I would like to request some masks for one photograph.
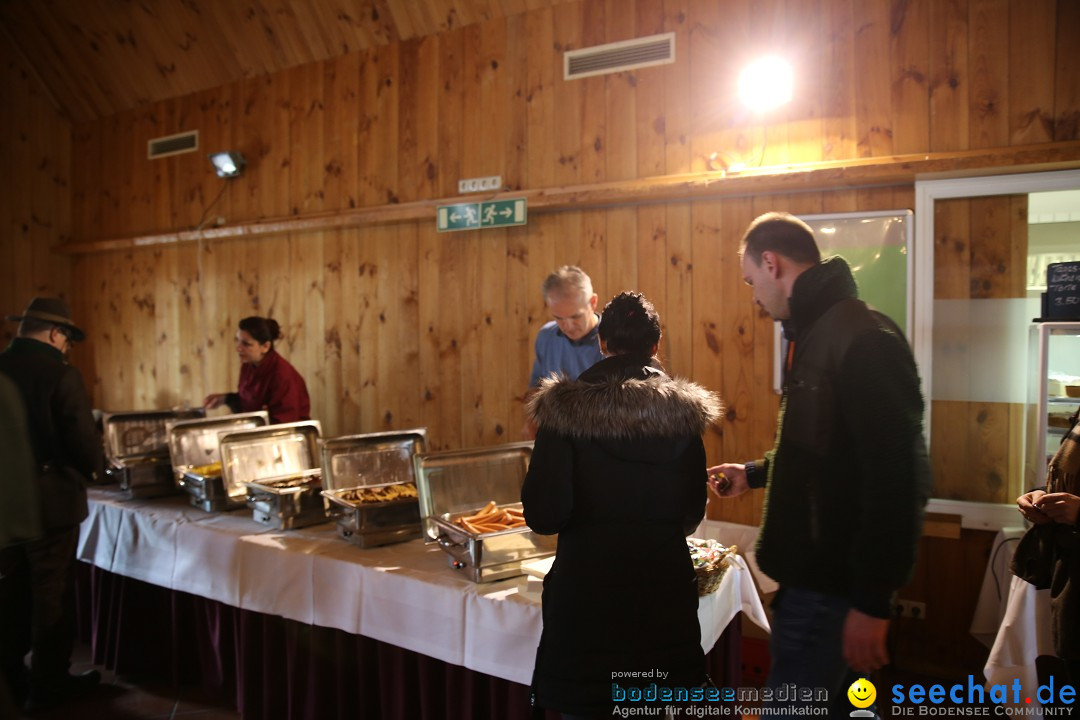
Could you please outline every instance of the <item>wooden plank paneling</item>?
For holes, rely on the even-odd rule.
[[[1007,52],[995,51],[990,48],[1007,48],[1009,39],[1008,20],[1008,0],[970,0],[970,26],[969,65],[971,72],[970,120],[971,124],[970,140],[972,147],[991,147],[1007,144],[1009,140],[1009,57]]]
[[[61,0],[55,3],[9,3],[0,8],[0,25],[34,63],[63,110],[80,121],[101,117],[174,96],[193,93],[248,77],[270,74],[302,65],[497,19],[514,19],[526,10],[547,7],[555,0],[538,0],[527,5],[483,0],[430,0],[422,5],[413,0],[379,0],[378,6],[344,8],[335,0],[280,4],[262,0],[245,4],[213,3],[205,6],[182,2],[162,2],[149,5],[118,5],[107,0]]]
[[[675,174],[704,170],[713,151],[747,163],[838,161],[930,152],[988,147],[984,157],[1005,157],[1009,145],[1076,138],[1080,90],[1066,48],[1077,33],[1077,4],[1048,0],[859,1],[642,0],[536,3],[508,22],[494,4],[452,6],[433,0],[388,12],[400,38],[389,28],[354,46],[343,26],[321,27],[309,7],[292,9],[294,31],[233,50],[200,39],[209,56],[174,74],[231,62],[243,74],[163,103],[148,95],[116,115],[71,126],[4,53],[1,156],[19,182],[0,195],[1,249],[9,263],[0,297],[16,312],[35,291],[69,293],[92,338],[74,354],[99,405],[117,408],[185,402],[235,387],[239,365],[232,347],[237,320],[248,314],[273,314],[287,331],[280,350],[304,373],[326,435],[427,425],[433,450],[517,440],[535,332],[549,318],[538,288],[553,267],[574,262],[591,274],[602,303],[623,289],[641,289],[656,303],[665,326],[664,360],[670,370],[720,392],[728,406],[726,418],[705,436],[709,462],[757,458],[773,443],[778,399],[771,391],[773,322],[755,308],[740,273],[736,247],[747,224],[763,210],[852,212],[912,206],[913,188],[852,187],[858,163],[814,182],[848,189],[797,186],[799,172],[766,179],[701,176],[683,186]],[[438,235],[431,217],[417,214],[351,228],[286,229],[272,237],[193,242],[80,257],[69,291],[65,260],[48,250],[64,237],[85,240],[190,229],[207,212],[237,226],[264,218],[328,218],[350,207],[390,210],[411,202],[456,197],[459,178],[497,173],[546,206],[521,228]],[[1023,295],[1023,202],[939,202],[934,280],[936,300],[1005,299]],[[1020,419],[1017,406],[1004,403],[933,401],[935,494],[961,499],[1010,502]],[[676,32],[676,63],[588,80],[562,80],[562,51],[663,29]],[[733,101],[734,78],[760,43],[787,46],[807,79],[794,103],[768,117],[754,116]],[[147,136],[199,128],[200,151],[150,163],[141,155]],[[244,176],[226,183],[211,175],[205,152],[240,148],[250,160]],[[756,525],[761,513],[761,492],[710,507],[709,515]],[[350,52],[263,76],[259,68],[298,61],[313,45],[347,43]],[[90,86],[79,99],[89,119],[123,101]],[[657,177],[669,194],[654,195],[630,185],[597,186],[597,182]],[[159,70],[140,68],[122,76],[133,92]],[[215,18],[251,23],[237,14],[215,7]],[[446,32],[399,45],[435,25]],[[954,550],[953,562],[973,562],[965,548]],[[961,629],[967,619],[934,610]],[[76,16],[92,25],[92,4]],[[1043,162],[1061,147],[1048,142]]]
[[[677,140],[689,150],[689,170],[697,172],[709,169],[708,160],[715,153],[722,162],[755,165],[758,158],[749,159],[761,146],[752,147],[744,131],[753,128],[756,122],[739,123],[735,120],[739,112],[746,112],[737,97],[737,75],[743,64],[751,60],[746,47],[750,24],[749,4],[742,1],[729,3],[722,9],[718,3],[696,3],[686,24],[689,30],[683,54],[688,57],[688,82],[690,90],[689,121],[671,118],[681,130]],[[669,146],[674,138],[669,135]]]
[[[657,75],[660,71],[649,68],[642,68],[605,76],[605,112],[603,144],[607,148],[613,148],[614,152],[603,152],[605,168],[603,179],[616,180],[636,177],[638,169],[637,149],[638,131],[637,104],[639,78],[643,75]],[[624,41],[638,36],[635,12],[628,12],[625,4],[615,0],[605,0],[604,18],[606,27],[605,43]]]
[[[678,62],[663,66],[662,74],[664,91],[663,113],[658,120],[659,127],[655,128],[658,134],[663,134],[665,171],[668,175],[690,172],[691,163],[689,142],[692,122],[689,62]],[[664,21],[663,30],[674,34],[677,52],[685,54],[689,46],[688,10],[689,0],[664,0]]]
[[[930,67],[930,151],[952,150],[968,146],[969,130],[969,105],[968,98],[970,77],[968,62],[968,0],[952,0],[948,2],[932,2],[930,12],[930,46],[931,50]]]
[[[802,162],[820,161],[825,157],[822,143],[823,125],[824,90],[827,81],[823,74],[816,73],[798,73],[796,81],[800,90],[794,96],[787,112],[788,135],[787,139],[788,155]],[[792,62],[795,68],[819,68],[824,66],[827,53],[827,44],[821,41],[823,22],[819,4],[813,0],[788,0],[786,7],[785,28],[786,46],[792,49],[795,55]]]
[[[1054,128],[1053,139],[1059,141],[1080,138],[1080,68],[1071,58],[1071,53],[1066,50],[1080,33],[1080,4],[1066,0],[1058,0],[1057,4],[1055,83],[1054,106]]]
[[[858,68],[853,77],[856,90],[855,108],[857,151],[860,156],[888,154],[893,152],[892,105],[890,67],[888,59],[890,44],[890,0],[862,0],[853,4],[855,33],[854,48]]]
[[[523,187],[551,186],[555,184],[556,163],[555,158],[557,151],[554,141],[556,136],[556,110],[555,101],[558,91],[556,84],[561,85],[561,57],[558,53],[549,51],[555,46],[553,13],[549,10],[526,14],[526,37],[523,42],[526,48],[527,78],[524,99],[526,109],[525,124],[525,139],[527,151],[526,169],[522,174]]]
[[[0,293],[3,316],[21,314],[34,295],[60,295],[74,300],[70,287],[70,262],[56,258],[52,248],[70,238],[72,224],[71,195],[72,128],[53,105],[37,77],[9,47],[0,50],[0,93],[5,99],[0,105],[0,134],[5,140],[0,146],[0,161],[9,180],[0,196]],[[17,324],[5,321],[0,328],[0,346],[4,347],[17,330]],[[74,306],[73,311],[79,321],[88,315],[83,307]]]
[[[905,153],[928,147],[930,131],[929,124],[929,69],[930,55],[929,38],[930,8],[933,0],[917,0],[913,2],[893,3],[890,36],[892,104],[893,152]]]
[[[1009,4],[1009,55],[1008,59],[1010,108],[1009,115],[1010,142],[1014,144],[1030,142],[1046,142],[1054,139],[1054,90],[1053,85],[1056,42],[1055,32],[1056,8],[1060,3],[1055,0],[1034,0],[1030,2]]]
[[[647,177],[665,175],[665,104],[664,100],[665,66],[645,69],[635,74],[633,93],[628,93],[628,99],[634,103],[634,123],[630,128],[635,134],[633,142],[636,152],[636,167],[629,177]],[[649,0],[638,4],[635,22],[637,36],[649,36],[665,32],[664,0]]]
[[[595,139],[584,134],[582,123],[583,105],[586,92],[585,84],[582,80],[563,81],[563,53],[568,50],[577,49],[588,45],[583,38],[585,22],[583,3],[569,3],[553,8],[553,51],[549,62],[553,73],[554,103],[550,141],[554,148],[553,178],[555,185],[576,185],[582,181],[581,171],[583,154],[596,151],[589,146],[594,145]],[[542,55],[534,58],[531,62],[539,62]]]
[[[611,150],[608,146],[607,125],[609,119],[606,99],[609,85],[617,81],[612,74],[586,77],[565,81],[580,86],[580,140],[577,182],[591,184],[607,180],[607,157]],[[593,47],[607,42],[606,24],[607,20],[605,0],[582,0],[583,11],[580,41],[582,47]]]
[[[823,158],[854,157],[856,153],[855,99],[850,90],[855,72],[855,36],[853,0],[838,0],[829,4],[828,22],[822,31],[821,40],[824,49],[823,58],[823,139]]]
[[[1024,76],[1019,50],[986,46],[970,51],[969,27],[1000,33],[1015,6],[998,2],[898,3],[833,0],[817,15],[803,0],[770,3],[637,0],[629,12],[607,0],[541,6],[512,21],[491,18],[420,41],[352,52],[339,58],[206,91],[77,128],[73,142],[77,163],[71,194],[78,238],[127,233],[146,226],[192,227],[223,189],[222,201],[210,210],[231,222],[295,214],[305,217],[354,206],[380,208],[424,198],[453,197],[461,176],[502,173],[526,191],[703,169],[708,155],[722,150],[750,163],[844,158],[906,149],[920,153],[942,143],[963,150],[976,124],[968,112],[977,97],[966,68],[985,55],[989,67],[1007,67],[1009,80],[997,89],[1011,95]],[[493,427],[514,428],[536,328],[548,317],[537,286],[555,265],[579,262],[593,277],[602,302],[628,286],[644,289],[664,312],[668,361],[679,374],[706,372],[710,322],[715,348],[752,346],[748,356],[723,357],[716,385],[735,384],[735,421],[747,412],[746,431],[715,438],[709,453],[757,454],[771,442],[776,398],[768,391],[772,324],[752,310],[732,258],[741,231],[756,212],[779,207],[800,211],[878,209],[897,200],[892,190],[869,189],[724,201],[665,198],[657,206],[593,207],[532,215],[526,229],[438,236],[427,219],[282,236],[282,240],[218,242],[154,261],[103,260],[108,298],[154,297],[153,332],[177,333],[182,356],[163,371],[198,378],[198,394],[231,388],[238,368],[231,349],[236,320],[248,313],[280,310],[291,335],[289,351],[308,366],[329,429],[360,431],[412,413],[444,447],[497,438]],[[975,250],[971,210],[938,246],[938,297],[970,297],[970,282],[1013,288],[1016,278],[993,268],[1022,266],[1013,228]],[[747,38],[795,50],[802,75],[812,77],[793,105],[771,118],[755,117],[731,102],[735,74],[758,49]],[[660,30],[677,32],[676,64],[583,81],[561,80],[563,50]],[[138,157],[147,136],[198,126],[204,148],[151,165]],[[203,149],[240,147],[251,161],[244,177],[224,184],[210,174]],[[118,371],[117,399],[178,394],[187,380],[136,381],[128,365]],[[513,349],[495,390],[474,382],[492,345]],[[192,297],[198,320],[171,320],[182,305],[161,299],[182,286]],[[101,367],[130,362],[109,338],[92,355]],[[1056,103],[1069,71],[1055,66],[1034,93],[1053,86]],[[88,164],[123,156],[131,172],[101,173]],[[982,214],[980,222],[1020,223],[1017,207]],[[282,43],[282,54],[309,34],[308,19]],[[144,333],[129,307],[120,318],[128,335]],[[415,337],[415,365],[394,352]],[[1030,19],[1031,34],[1049,33],[1045,17]],[[100,326],[110,325],[107,302],[91,318]],[[406,375],[423,378],[412,400]],[[495,278],[504,285],[500,300],[484,278]]]

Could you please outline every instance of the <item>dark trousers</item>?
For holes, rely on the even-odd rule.
[[[26,684],[25,655],[32,652],[29,680],[31,687],[45,687],[68,674],[76,633],[75,576],[76,553],[79,531],[77,527],[49,531],[42,538],[0,550],[0,661],[12,689]]]
[[[829,699],[829,717],[847,717],[854,708],[847,700],[846,690],[859,676],[851,671],[843,657],[842,648],[843,627],[850,605],[846,598],[798,588],[782,587],[773,602],[773,618],[771,634],[771,669],[765,685],[778,691],[793,686],[798,689],[825,690]],[[787,702],[779,700],[766,704],[773,708],[810,704],[821,707],[822,703]]]

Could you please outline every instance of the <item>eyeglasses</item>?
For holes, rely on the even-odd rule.
[[[61,326],[55,326],[54,329],[63,337],[65,341],[63,350],[65,351],[71,348],[73,344],[69,331],[65,328]]]

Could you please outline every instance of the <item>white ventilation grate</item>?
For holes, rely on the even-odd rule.
[[[198,149],[198,130],[191,131],[148,140],[148,159],[153,159],[195,151]]]
[[[646,37],[564,52],[564,79],[572,79],[624,71],[633,69],[675,62],[675,48],[674,33],[666,33]]]

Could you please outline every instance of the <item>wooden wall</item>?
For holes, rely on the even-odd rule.
[[[0,42],[0,139],[0,166],[6,179],[0,193],[0,317],[21,313],[34,295],[69,296],[69,263],[67,258],[54,254],[51,248],[71,238],[71,125],[57,110],[38,79],[22,58],[12,53],[10,46]],[[0,324],[0,347],[5,347],[18,328],[14,322]],[[79,321],[87,316],[76,311]]]
[[[575,186],[703,171],[712,152],[754,166],[1060,142],[1080,138],[1080,71],[1069,50],[1080,31],[1080,3],[1064,0],[589,0],[560,5],[250,79],[76,126],[73,134],[72,225],[76,241],[113,238],[268,218],[313,217],[351,208],[455,197],[458,178],[500,174],[511,190]],[[426,425],[437,449],[517,440],[533,335],[546,319],[538,285],[555,265],[578,262],[592,275],[601,298],[632,287],[653,298],[666,325],[663,356],[670,368],[723,393],[728,415],[706,439],[710,461],[746,460],[771,445],[778,399],[770,391],[771,322],[756,311],[736,269],[735,248],[746,223],[765,209],[807,213],[913,207],[913,189],[904,187],[578,208],[532,215],[525,228],[439,235],[430,221],[83,255],[76,258],[72,289],[92,337],[77,354],[99,405],[113,409],[165,407],[233,387],[238,370],[231,339],[238,318],[253,313],[273,315],[286,329],[281,351],[308,378],[315,412],[329,435]],[[561,80],[561,51],[665,31],[676,33],[677,63],[571,83]],[[966,633],[967,607],[976,588],[944,561],[984,568],[986,542],[961,539],[920,559],[919,583],[950,588],[950,606],[934,609],[947,645]],[[794,103],[768,116],[752,116],[733,100],[735,74],[745,61],[765,49],[784,51],[796,64],[798,89]],[[152,162],[145,160],[146,139],[197,128],[201,134],[200,152]],[[212,175],[204,154],[219,149],[241,150],[251,162],[243,177],[225,183]],[[710,509],[715,517],[756,525],[760,516],[760,491]],[[972,499],[995,499],[957,463],[963,474],[943,482]],[[982,257],[973,242],[964,252],[970,273],[979,274]]]
[[[639,0],[632,2],[591,1],[559,5],[259,77],[77,126],[74,133],[73,221],[77,240],[120,237],[267,218],[310,217],[342,210],[456,196],[457,179],[500,173],[509,189],[579,186],[705,170],[713,151],[751,166],[1076,139],[1080,101],[1075,70],[1052,50],[1080,30],[1080,12],[1069,2],[866,2]],[[777,400],[768,387],[770,322],[754,312],[732,259],[746,222],[763,210],[869,210],[912,206],[911,187],[584,209],[533,215],[525,228],[439,235],[429,221],[80,256],[75,287],[94,336],[77,359],[91,371],[96,401],[108,408],[144,408],[199,401],[206,393],[231,388],[238,370],[230,339],[240,316],[273,314],[287,330],[282,351],[308,378],[317,415],[330,435],[426,424],[436,447],[457,447],[517,439],[532,338],[546,316],[537,288],[550,268],[570,261],[585,266],[603,299],[625,288],[639,288],[654,298],[666,324],[665,354],[671,368],[721,391],[732,407],[709,447],[711,460],[745,459],[771,444]],[[676,33],[676,64],[601,77],[562,81],[562,50],[666,31]],[[733,98],[736,71],[761,49],[782,50],[795,62],[799,92],[794,103],[765,117],[748,114]],[[200,152],[154,161],[145,160],[146,139],[190,129],[200,130]],[[242,178],[224,181],[210,173],[206,151],[240,149],[251,162]],[[724,507],[729,519],[757,522],[756,501]]]

